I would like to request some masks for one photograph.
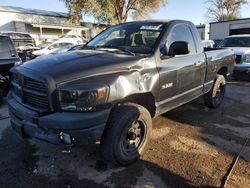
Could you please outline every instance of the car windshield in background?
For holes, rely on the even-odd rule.
[[[41,49],[45,48],[46,47],[50,44],[52,43],[47,42],[43,42],[37,45],[37,47]]]
[[[219,47],[250,47],[250,37],[233,37],[231,38],[227,38],[222,41],[219,45]]]
[[[130,24],[126,24],[112,27],[102,33],[95,38],[87,44],[87,47],[91,47],[95,49],[100,48],[104,48],[117,49],[133,53],[136,53],[147,54],[151,52],[164,27],[164,25],[160,23],[132,23]]]

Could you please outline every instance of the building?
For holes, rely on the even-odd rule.
[[[197,25],[196,27],[201,37],[201,40],[209,40],[209,24],[199,24],[201,25]]]
[[[87,23],[85,24],[84,22],[78,25],[72,25],[68,20],[68,14],[66,13],[48,11],[32,9],[25,9],[20,7],[6,6],[0,6],[0,31],[12,31],[28,33],[35,39],[56,39],[60,36],[66,34],[78,35],[83,37],[86,39],[91,39],[94,35],[99,33],[103,29],[104,29],[108,26],[104,24],[98,25],[100,24]]]
[[[227,21],[220,22],[216,22],[210,23],[210,39],[213,40],[219,40],[223,39],[228,36],[232,35],[243,34],[250,34],[250,18],[245,18],[243,19],[239,19]]]
[[[104,30],[111,26],[112,25],[104,24],[95,23],[87,22],[81,22],[81,24],[83,27],[87,27],[89,30],[88,32],[89,38],[92,38]]]

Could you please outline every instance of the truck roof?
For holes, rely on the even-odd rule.
[[[226,37],[226,38],[230,38],[243,37],[250,37],[250,34],[243,34],[239,35],[234,35]]]
[[[177,20],[163,19],[151,19],[149,20],[144,20],[134,21],[123,23],[123,24],[138,23],[160,23],[165,24],[171,22],[183,22],[192,23],[192,22],[185,20]]]

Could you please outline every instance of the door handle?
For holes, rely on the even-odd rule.
[[[203,64],[203,62],[202,61],[198,61],[194,63],[195,66],[199,66]]]

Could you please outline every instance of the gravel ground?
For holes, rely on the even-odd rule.
[[[128,167],[114,167],[107,165],[100,161],[99,150],[99,144],[85,146],[80,148],[66,148],[53,145],[36,140],[20,140],[12,130],[9,125],[9,120],[0,120],[0,188],[22,187],[26,188],[31,187],[74,187],[133,187],[137,188],[166,187],[219,187],[222,179],[229,167],[234,157],[240,150],[250,132],[250,83],[231,82],[228,86],[225,100],[222,106],[216,110],[212,110],[204,107],[202,99],[198,99],[192,102],[154,119],[153,122],[154,128],[150,144],[145,154],[139,161]],[[248,142],[229,180],[227,187],[240,187],[245,188],[250,186],[250,142]],[[3,116],[8,116],[6,104],[0,107],[0,114]]]

